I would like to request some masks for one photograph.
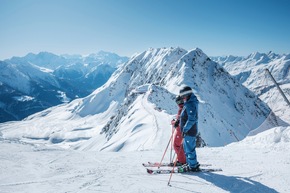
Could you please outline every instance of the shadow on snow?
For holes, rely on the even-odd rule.
[[[188,174],[184,175],[184,177],[187,175],[194,175],[199,177],[211,183],[211,184],[224,190],[233,193],[243,193],[247,192],[256,193],[262,193],[260,192],[267,193],[277,193],[279,192],[274,189],[269,187],[259,182],[250,179],[250,178],[234,176],[227,176],[215,173],[201,173],[197,174]],[[192,190],[187,190],[186,191],[184,187],[181,188],[174,185],[173,186],[173,187],[183,189],[183,191],[194,192],[196,192]]]

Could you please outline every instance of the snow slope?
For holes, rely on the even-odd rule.
[[[117,193],[121,192],[132,193],[141,192],[145,193],[150,192],[160,192],[169,193],[182,192],[223,193],[230,192],[241,193],[245,192],[266,193],[288,193],[290,190],[289,186],[290,180],[290,154],[287,153],[290,147],[290,127],[276,127],[252,137],[247,137],[242,141],[223,147],[197,149],[198,158],[201,163],[212,163],[211,167],[222,168],[223,172],[209,173],[187,174],[173,174],[171,181],[171,187],[167,185],[169,178],[169,174],[161,175],[153,175],[147,174],[145,168],[140,164],[149,161],[160,161],[163,151],[159,150],[153,151],[107,152],[65,150],[60,148],[51,148],[37,144],[28,144],[15,140],[6,140],[0,137],[0,193],[37,193],[42,192],[53,193],[108,192]],[[167,139],[160,143],[161,149],[165,149]],[[169,161],[169,151],[166,155],[165,161]]]

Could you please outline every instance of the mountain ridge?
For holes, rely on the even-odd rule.
[[[42,143],[76,149],[104,151],[128,151],[154,149],[158,148],[158,141],[169,139],[170,121],[177,111],[177,107],[174,101],[175,96],[183,85],[191,86],[200,101],[200,114],[199,127],[203,138],[209,146],[222,146],[244,138],[253,130],[260,127],[260,130],[265,130],[279,124],[280,120],[270,111],[269,107],[244,86],[243,86],[217,63],[212,61],[202,50],[198,48],[188,51],[181,48],[160,48],[148,50],[133,56],[121,67],[117,69],[105,84],[86,97],[75,100],[68,104],[55,107],[31,116],[19,123],[5,125],[5,131],[2,136],[20,138],[25,141],[33,141],[39,134],[37,130],[46,128],[46,133],[41,135]],[[141,87],[146,90],[136,93],[136,88]],[[20,128],[24,129],[25,133],[15,131]],[[55,123],[47,125],[52,119]],[[32,129],[25,129],[29,124]]]

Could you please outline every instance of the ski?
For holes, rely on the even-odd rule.
[[[218,172],[223,170],[220,168],[200,168],[200,171],[195,171],[197,172],[191,171],[181,172],[177,169],[179,168],[174,168],[174,170],[170,169],[153,169],[145,168],[147,169],[147,173],[152,174],[162,174],[179,173],[192,173],[209,172]]]
[[[158,162],[150,162],[146,163],[142,163],[142,165],[145,167],[173,167],[174,165],[174,163],[170,162],[172,163],[161,163],[161,164]],[[209,166],[211,166],[211,164],[200,164],[200,166],[204,167]],[[183,164],[177,163],[176,166],[180,166]]]

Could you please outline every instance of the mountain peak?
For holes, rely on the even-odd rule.
[[[253,59],[258,60],[264,55],[266,54],[262,54],[258,52],[254,52],[250,54],[249,57],[249,58]]]
[[[26,122],[35,123],[35,127],[30,127],[29,135],[31,139],[37,138],[38,129],[48,128],[45,138],[50,142],[56,140],[61,147],[62,142],[76,142],[75,138],[80,139],[91,139],[83,142],[77,140],[79,149],[89,149],[115,151],[121,151],[141,150],[158,147],[157,143],[169,137],[170,121],[178,109],[174,99],[182,85],[187,85],[193,88],[200,101],[199,110],[199,130],[204,139],[209,146],[221,146],[244,138],[250,131],[261,125],[269,114],[270,110],[263,102],[234,78],[223,68],[213,61],[199,48],[188,51],[178,47],[171,48],[152,48],[132,57],[117,70],[105,84],[86,97],[75,100],[68,104],[42,112],[28,118]],[[59,123],[49,127],[46,123],[55,123]],[[143,92],[131,92],[137,88]],[[20,131],[19,136],[24,136]]]

